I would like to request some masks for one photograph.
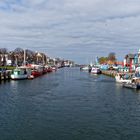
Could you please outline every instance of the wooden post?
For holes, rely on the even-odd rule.
[[[0,71],[0,82],[2,79],[2,75]]]
[[[11,75],[10,71],[8,71],[7,76],[9,80],[11,78],[10,74]]]
[[[3,75],[4,82],[6,79],[6,72],[4,70]]]

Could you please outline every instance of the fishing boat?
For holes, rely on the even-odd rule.
[[[89,72],[93,74],[101,74],[101,72],[100,68],[96,67],[92,67],[90,71]]]
[[[48,74],[49,73],[53,71],[52,67],[50,65],[47,69]]]
[[[55,66],[51,66],[47,65],[44,67],[45,72],[48,73],[55,71],[56,71],[56,67]]]
[[[39,65],[33,65],[35,64],[31,65],[32,70],[31,71],[31,75],[33,75],[35,77],[41,76],[43,73],[43,68],[44,70],[43,66]]]
[[[132,82],[129,82],[123,83],[123,87],[134,89],[140,89],[140,85],[139,80],[138,78],[134,78],[130,81]]]
[[[27,79],[31,77],[32,77],[31,74],[31,69],[26,67],[17,67],[12,71],[11,75],[11,79],[16,80]]]

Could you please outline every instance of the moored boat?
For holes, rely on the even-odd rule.
[[[101,72],[100,68],[96,67],[92,67],[90,71],[90,73],[95,74],[101,74]]]
[[[11,79],[16,80],[24,79],[28,79],[31,75],[31,69],[26,67],[18,67],[14,69],[11,74]]]
[[[47,69],[48,74],[49,73],[53,71],[52,67],[50,65]]]
[[[57,67],[55,66],[51,66],[52,70],[53,71],[57,71]]]
[[[133,83],[128,83],[130,82],[126,83],[123,83],[123,87],[134,89],[139,89],[140,87],[140,85]]]
[[[88,71],[89,71],[90,67],[91,66],[83,66],[79,68],[81,69],[79,70]]]
[[[128,75],[127,74],[117,73],[115,77],[116,82],[121,83],[131,83],[132,78]]]
[[[45,67],[45,71],[48,73],[52,72],[53,70],[54,69],[50,66],[46,65]]]
[[[31,65],[32,71],[31,70],[31,75],[33,75],[35,77],[41,76],[43,73],[43,66],[39,65]]]
[[[139,80],[138,78],[134,78],[130,81],[132,82],[129,82],[123,83],[123,87],[134,89],[140,89],[140,85]]]

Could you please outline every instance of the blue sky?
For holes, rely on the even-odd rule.
[[[135,53],[139,50],[140,46],[140,0],[0,0],[0,48],[6,47],[9,50],[13,50],[18,47],[26,49],[27,48],[36,51],[45,52],[48,56],[53,57],[58,57],[67,59],[71,59],[79,63],[88,63],[93,60],[97,56],[107,56],[111,52],[115,52],[119,60],[123,59],[126,53]]]

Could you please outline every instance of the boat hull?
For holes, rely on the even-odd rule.
[[[31,75],[33,75],[33,77],[38,77],[42,75],[43,73],[44,72],[32,71]]]
[[[123,87],[134,89],[140,89],[140,85],[139,84],[129,83],[123,83]]]
[[[27,79],[28,77],[28,75],[17,75],[11,74],[11,79],[14,80],[18,80]]]
[[[83,67],[80,67],[80,70],[87,71],[89,71],[89,67],[87,66]]]
[[[121,79],[115,78],[117,83],[126,83],[131,82],[131,80],[123,79]]]
[[[26,67],[17,67],[19,68],[15,68],[12,72],[10,76],[12,78],[10,79],[17,80],[24,79],[28,79],[28,78],[31,74],[31,69]]]
[[[91,68],[90,73],[93,74],[101,74],[101,70],[98,68],[93,68],[95,67]]]

